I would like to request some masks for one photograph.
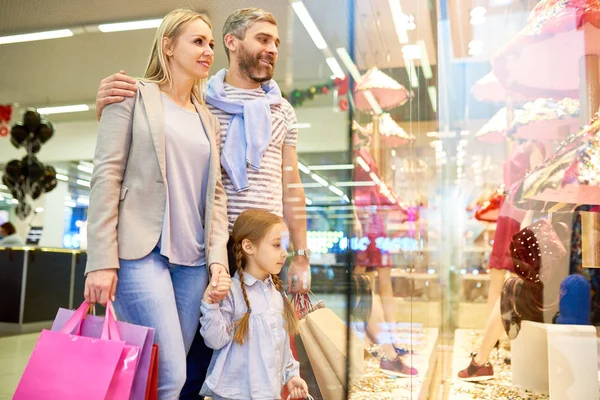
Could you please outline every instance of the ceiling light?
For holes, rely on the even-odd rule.
[[[79,179],[77,179],[76,182],[79,185],[85,187],[90,187],[90,182],[85,180]]]
[[[358,156],[356,159],[357,163],[367,172],[370,172],[371,170],[369,166],[364,160],[362,157]]]
[[[305,198],[305,201],[306,205],[312,205],[313,203],[313,201],[311,199],[307,198]]]
[[[68,176],[63,174],[57,173],[56,175],[56,179],[58,180],[67,182],[69,180]]]
[[[355,81],[360,81],[361,75],[359,71],[346,49],[342,47],[335,49],[342,62],[351,75]]]
[[[311,174],[312,179],[313,179],[317,182],[321,184],[321,185],[326,187],[329,186],[329,183],[324,179],[318,175],[313,173],[314,174]]]
[[[81,165],[81,164],[77,166],[77,168],[78,170],[86,173],[91,174],[93,173],[93,167],[85,166],[87,165]]]
[[[73,36],[73,32],[69,29],[62,29],[60,30],[47,31],[41,32],[15,35],[7,36],[0,37],[0,44],[7,44],[25,42],[53,39],[60,38],[69,37]]]
[[[313,124],[309,123],[294,123],[296,124],[291,124],[287,127],[290,129],[302,129],[311,128]]]
[[[354,164],[340,164],[338,165],[312,165],[308,167],[312,170],[350,170],[354,168]]]
[[[150,20],[146,20],[127,22],[104,24],[98,25],[98,29],[102,32],[106,33],[110,32],[129,31],[133,30],[150,29],[158,28],[163,20],[161,19],[152,19]]]
[[[333,185],[330,185],[329,188],[329,190],[339,196],[343,196],[345,194],[342,190],[338,188]]]
[[[52,107],[38,108],[37,110],[39,114],[46,115],[62,113],[67,113],[78,112],[89,111],[90,107],[84,104],[77,105],[63,106],[56,107]]]
[[[345,75],[342,69],[337,60],[333,57],[328,57],[327,56],[326,61],[331,71],[334,75],[337,78],[344,79]]]
[[[371,181],[348,181],[346,182],[338,182],[337,181],[336,186],[341,187],[363,187],[376,186],[375,182]]]
[[[76,207],[76,203],[74,201],[70,200],[71,201],[65,201],[64,205],[68,207],[72,208]]]
[[[402,8],[399,0],[389,0],[389,3],[393,20],[395,25],[396,32],[400,43],[405,44],[409,42],[406,26],[403,17],[404,13],[402,12]]]
[[[39,207],[35,209],[35,213],[42,213],[44,210],[44,208],[40,207]]]
[[[378,185],[380,185],[382,183],[378,176],[373,172],[371,172],[370,175],[371,179]]]
[[[309,168],[300,162],[298,162],[298,166],[299,170],[305,173],[306,174],[310,174],[311,172]]]
[[[318,49],[323,50],[328,47],[325,41],[320,32],[302,1],[296,1],[292,3],[293,9],[300,20],[309,34],[315,45]]]

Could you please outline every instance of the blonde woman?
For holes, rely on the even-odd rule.
[[[144,78],[139,80],[135,97],[107,106],[102,114],[94,160],[88,221],[88,260],[86,270],[85,298],[88,302],[105,304],[110,299],[114,301],[117,314],[124,321],[156,328],[155,342],[159,345],[159,399],[177,399],[186,378],[186,356],[198,327],[202,296],[208,284],[209,271],[213,277],[209,291],[210,300],[217,302],[224,298],[230,287],[227,256],[228,226],[226,197],[221,180],[219,153],[215,144],[220,131],[218,120],[208,111],[202,101],[201,84],[207,77],[214,58],[214,42],[209,21],[198,13],[187,10],[175,10],[166,16],[158,29]]]

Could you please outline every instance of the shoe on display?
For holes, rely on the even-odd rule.
[[[479,382],[489,380],[494,378],[493,366],[488,362],[483,365],[476,364],[473,357],[470,364],[467,368],[463,370],[458,373],[458,378],[464,381],[473,382]]]
[[[380,361],[380,367],[381,371],[385,374],[401,377],[412,377],[418,375],[418,371],[414,368],[410,367],[403,363],[400,357],[398,357],[394,360],[390,360],[384,357]]]

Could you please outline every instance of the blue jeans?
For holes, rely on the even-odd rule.
[[[208,275],[205,267],[190,267],[171,264],[168,259],[160,254],[160,250],[156,248],[147,256],[138,260],[120,260],[119,280],[117,286],[115,308],[118,317],[123,320],[135,324],[151,327],[155,329],[155,342],[159,347],[159,380],[158,398],[162,400],[174,400],[178,398],[186,379],[186,355],[198,330],[201,300],[208,283]]]

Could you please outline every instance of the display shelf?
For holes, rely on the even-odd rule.
[[[419,375],[412,378],[403,378],[391,377],[382,373],[379,369],[379,361],[374,358],[365,359],[365,374],[356,384],[351,387],[349,400],[425,400],[429,398],[429,389],[436,365],[437,357],[437,346],[439,335],[439,330],[435,328],[419,328],[417,324],[412,324],[411,332],[406,332],[406,339],[412,338],[414,354],[403,358],[406,363],[411,365],[419,371]]]
[[[492,352],[490,362],[494,365],[495,378],[491,380],[480,383],[464,382],[457,378],[457,373],[469,365],[471,359],[470,354],[478,349],[481,339],[482,331],[476,331],[469,329],[458,329],[455,331],[453,351],[451,384],[449,400],[470,400],[493,399],[525,399],[532,400],[549,399],[549,395],[531,393],[512,386],[512,374],[510,366],[504,362],[505,357],[509,357],[510,353],[501,346],[500,350]]]

